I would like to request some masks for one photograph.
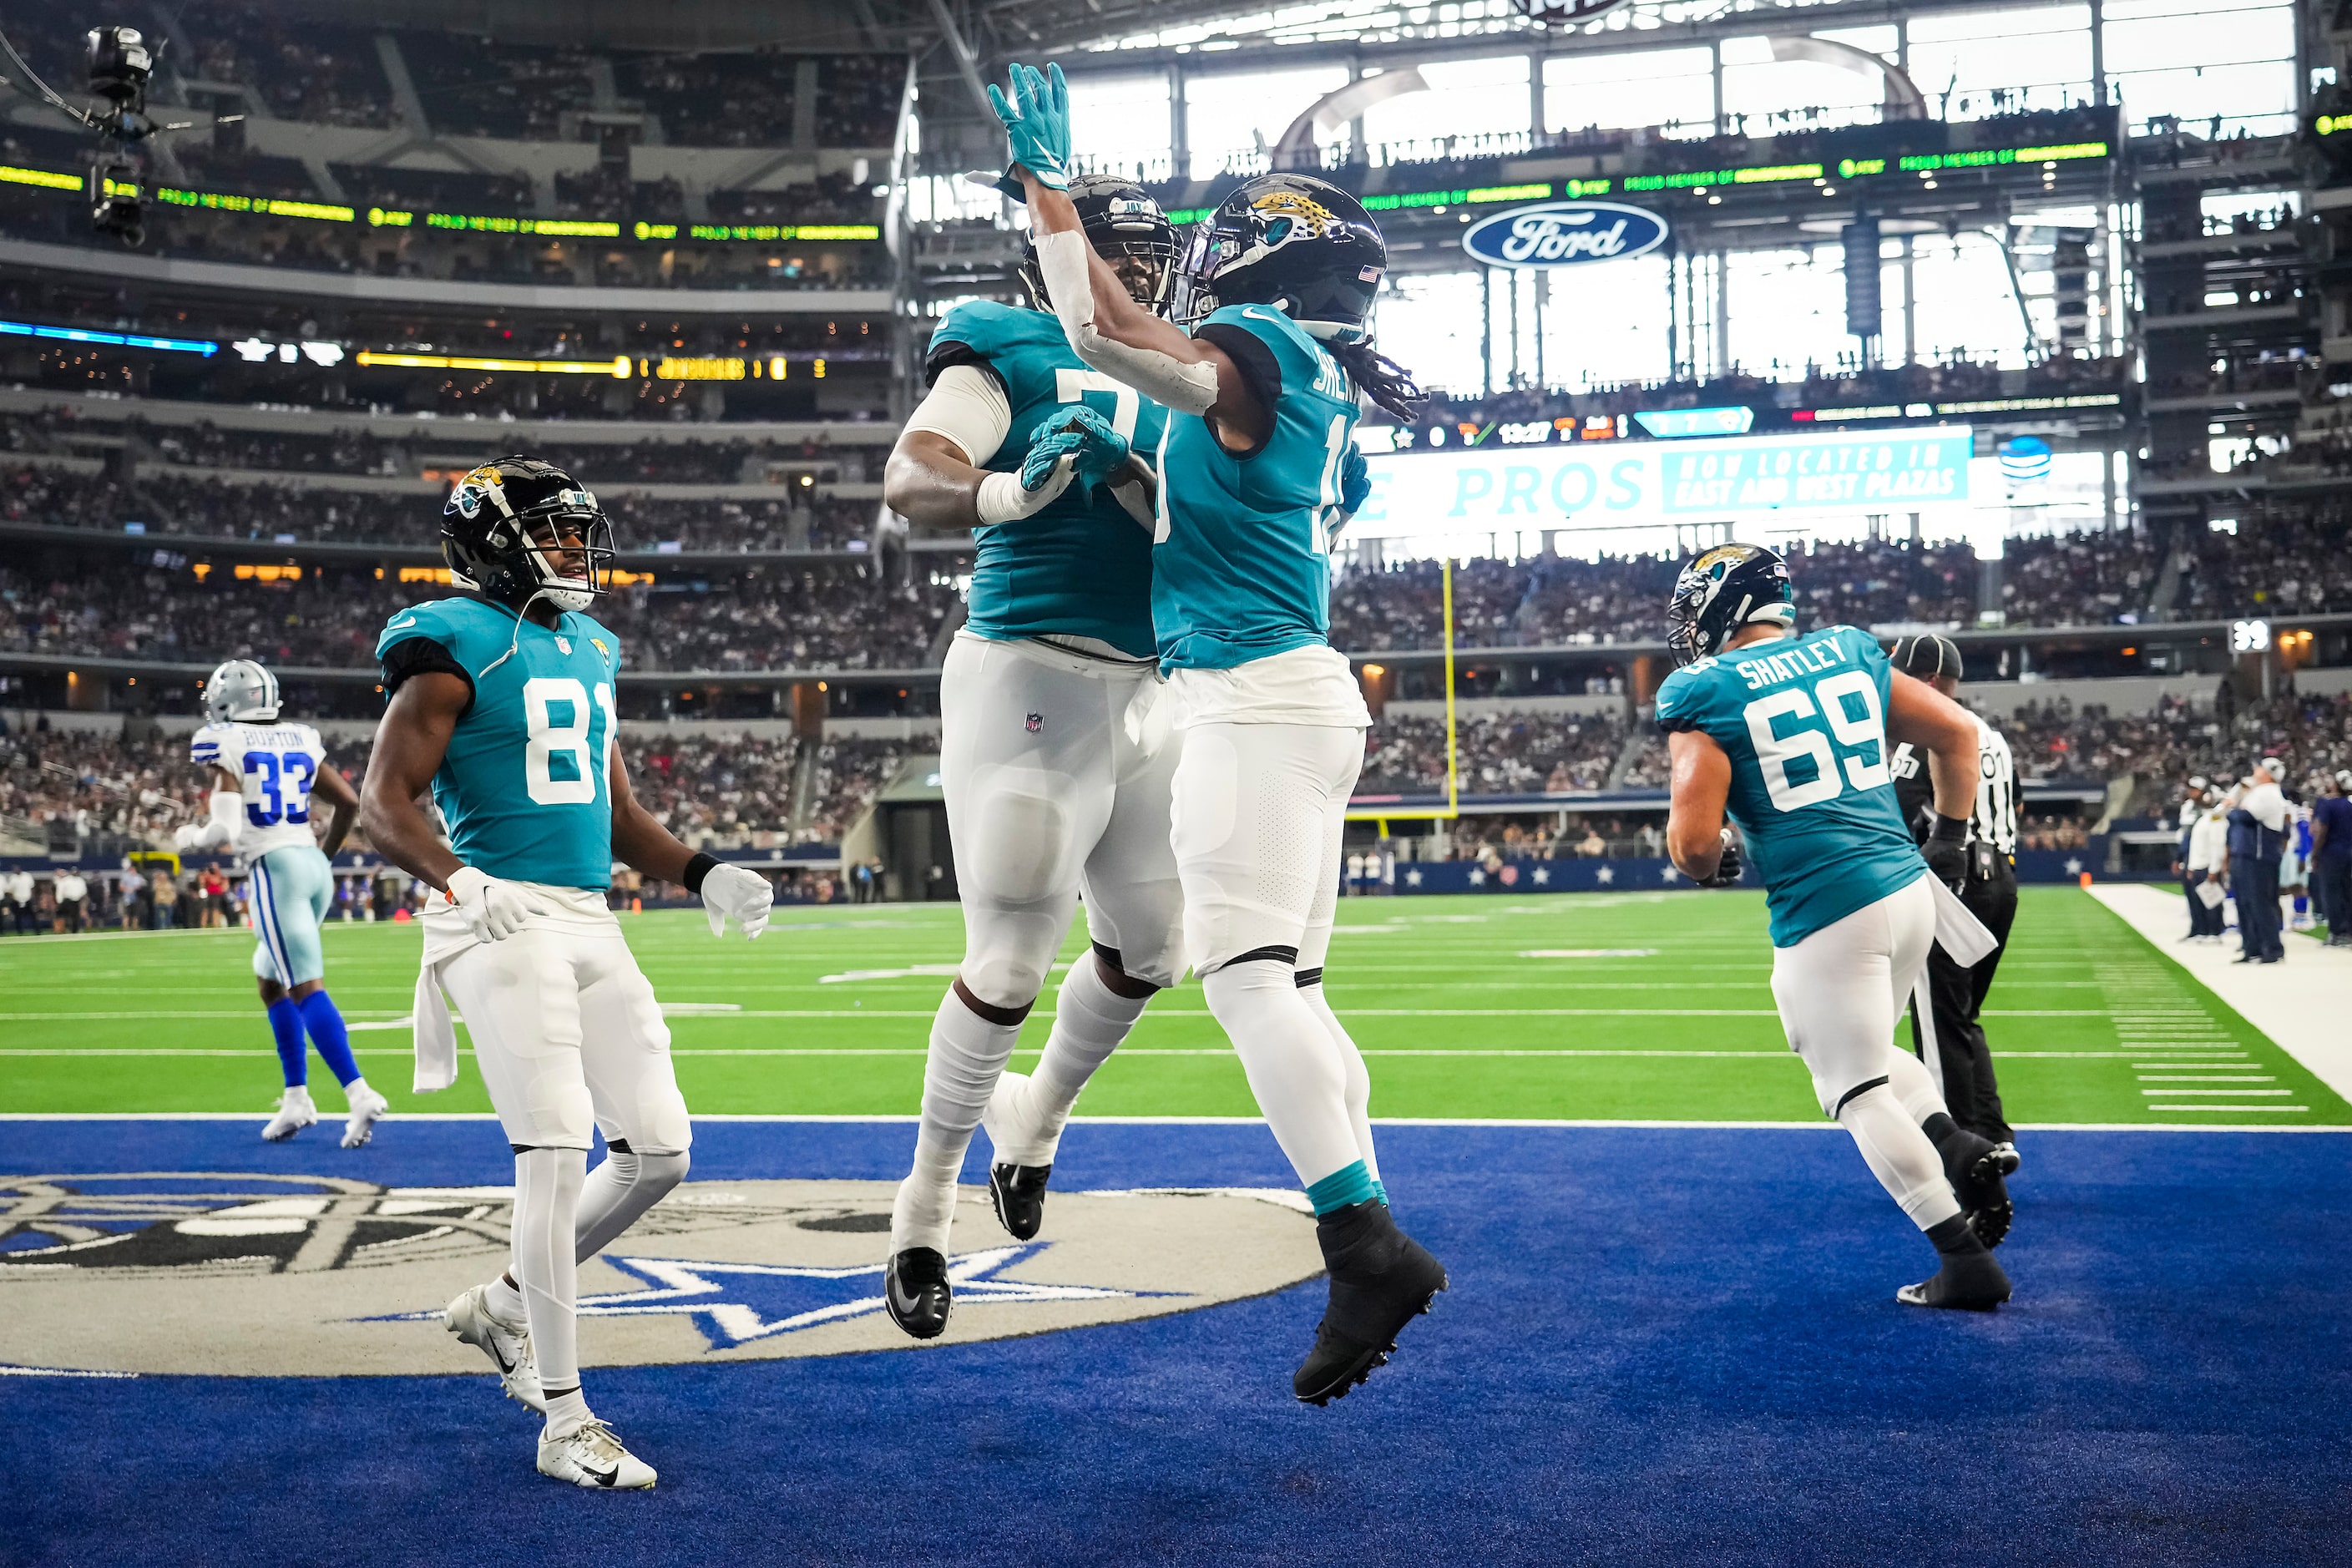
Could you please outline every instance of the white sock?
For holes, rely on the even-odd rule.
[[[1332,1039],[1299,992],[1290,964],[1256,960],[1230,965],[1203,976],[1203,992],[1211,1010],[1232,1041],[1261,1110],[1305,1187],[1362,1159],[1348,1109],[1345,1069]]]
[[[913,1247],[929,1247],[946,1255],[955,1201],[955,1184],[973,1132],[1019,1034],[1020,1026],[993,1024],[973,1013],[952,986],[940,1006],[929,1040],[919,1128],[912,1167],[898,1191],[893,1211],[890,1248],[894,1254]]]
[[[1129,997],[1110,989],[1092,955],[1081,959],[1066,975],[1057,994],[1054,1023],[1041,1059],[1022,1087],[1015,1106],[1022,1126],[1034,1136],[1034,1142],[1019,1150],[998,1152],[1001,1161],[1025,1165],[1050,1165],[1074,1104],[1091,1077],[1124,1040],[1149,1005],[1150,997]]]
[[[1868,1166],[1902,1209],[1923,1231],[1961,1212],[1933,1143],[1887,1087],[1881,1084],[1846,1100],[1836,1118],[1853,1136]]]
[[[575,1258],[583,1263],[599,1254],[683,1180],[690,1163],[687,1152],[642,1152],[609,1149],[607,1158],[586,1175],[578,1208]]]
[[[580,1199],[585,1178],[585,1150],[531,1147],[515,1155],[516,1194],[512,1226],[514,1276],[520,1285],[542,1388],[575,1390],[580,1383],[577,1343],[577,1265],[574,1248]]]
[[[557,1439],[570,1436],[592,1417],[581,1389],[575,1387],[563,1394],[549,1396],[546,1400],[545,1431],[548,1437]]]
[[[523,1324],[527,1322],[524,1300],[519,1289],[503,1274],[485,1288],[485,1305],[493,1316],[509,1324]]]
[[[1299,988],[1300,995],[1339,1048],[1344,1077],[1344,1095],[1359,1152],[1372,1181],[1381,1180],[1369,1114],[1370,1075],[1358,1047],[1329,1005],[1321,983]]]

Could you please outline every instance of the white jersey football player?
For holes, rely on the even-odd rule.
[[[1153,994],[1184,973],[1180,880],[1170,842],[1170,803],[1178,744],[1126,718],[1155,677],[1148,474],[1130,451],[1158,445],[1164,410],[1079,362],[1046,304],[1033,253],[1022,268],[1036,310],[983,301],[957,305],[940,323],[926,360],[933,389],[909,420],[885,473],[892,507],[925,527],[974,531],[978,545],[969,613],[942,668],[942,779],[966,930],[966,954],[932,1027],[915,1161],[895,1205],[885,1296],[892,1319],[917,1339],[943,1332],[952,1300],[946,1260],[956,1181],[975,1123],[984,1121],[993,1148],[990,1191],[1000,1222],[1019,1240],[1035,1236],[1061,1130],[1084,1084],[1129,1032]],[[1174,232],[1140,185],[1094,175],[1072,186],[1084,218],[1144,308],[1155,308],[1166,290]],[[1034,1075],[1003,1070],[1083,897],[1092,950],[1071,967],[1055,997],[1054,1023]]]
[[[319,1119],[307,1086],[306,1035],[342,1086],[348,1107],[342,1146],[363,1146],[387,1109],[386,1100],[365,1082],[353,1058],[343,1019],[325,990],[320,925],[334,899],[331,859],[349,833],[359,805],[355,791],[326,760],[324,744],[314,727],[281,721],[279,688],[273,675],[256,661],[236,658],[217,666],[203,688],[207,721],[192,738],[191,757],[213,783],[207,820],[177,828],[173,842],[184,856],[224,852],[241,860],[247,871],[247,907],[257,938],[252,963],[282,1066],[284,1090],[262,1136],[274,1142],[289,1138]],[[323,844],[313,836],[313,795],[324,798],[331,809]]]

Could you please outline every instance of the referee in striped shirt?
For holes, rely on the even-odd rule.
[[[1997,939],[1995,950],[1974,966],[1964,966],[1936,946],[1911,1000],[1915,1047],[1941,1089],[1954,1121],[1999,1145],[2015,1168],[2014,1137],[2004,1112],[1979,1014],[2005,948],[2019,902],[2013,859],[2017,838],[2018,795],[2012,755],[2001,734],[1978,715],[1979,776],[1968,837],[1967,876],[1956,892]],[[1928,635],[1900,639],[1892,653],[1893,667],[1929,684],[1945,696],[1956,698],[1963,669],[1959,650],[1948,637]],[[1907,742],[1895,749],[1888,762],[1905,817],[1922,838],[1931,819],[1932,788],[1925,761]]]

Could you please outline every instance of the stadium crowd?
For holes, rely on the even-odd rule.
[[[97,570],[68,579],[0,568],[0,652],[100,655],[194,664],[247,656],[273,665],[345,668],[369,666],[382,626],[400,608],[445,592],[430,583],[404,583],[366,569],[310,568],[290,580],[240,579],[226,567],[194,572],[150,566],[131,574]],[[915,668],[924,664],[951,603],[948,591],[927,584],[887,584],[869,567],[756,570],[722,581],[658,582],[615,589],[598,608],[598,617],[620,636],[632,669],[734,671],[756,669]]]
[[[411,549],[433,547],[441,507],[436,490],[352,490],[266,483],[232,483],[150,469],[131,487],[52,465],[25,465],[5,475],[0,521],[119,531],[133,521],[141,533],[195,538],[385,543]],[[676,500],[614,490],[600,496],[623,551],[745,552],[859,549],[871,541],[877,519],[875,502],[820,493],[816,487],[777,487],[777,500]]]

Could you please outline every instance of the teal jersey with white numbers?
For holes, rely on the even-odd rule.
[[[553,630],[525,619],[517,637],[517,616],[504,606],[476,599],[453,598],[420,605],[393,616],[378,641],[377,658],[407,638],[429,638],[442,645],[473,678],[473,699],[457,723],[432,788],[457,858],[496,878],[587,889],[608,888],[612,865],[609,761],[616,729],[615,683],[621,646],[613,633],[583,613],[565,612]]]
[[[1228,668],[1304,647],[1328,644],[1331,524],[1339,506],[1340,464],[1359,413],[1355,390],[1332,357],[1290,318],[1270,306],[1253,304],[1221,308],[1194,331],[1230,354],[1274,414],[1274,427],[1254,453],[1225,449],[1201,416],[1173,414],[1164,441],[1153,573],[1152,615],[1163,671],[1182,668]]]
[[[978,529],[967,626],[979,636],[1004,639],[1058,635],[1097,638],[1139,658],[1153,652],[1150,602],[1151,556],[1150,534],[1113,498],[1105,485],[1085,493],[1075,484],[1031,518]],[[1164,408],[1077,359],[1053,313],[976,300],[952,307],[933,334],[925,366],[930,380],[952,364],[974,364],[1002,385],[1012,409],[1005,440],[980,467],[1017,475],[1028,455],[1035,426],[1059,408],[1080,402],[1104,417],[1146,458],[1157,450],[1166,416]]]
[[[1662,729],[1703,731],[1722,747],[1732,764],[1727,809],[1768,890],[1771,942],[1783,948],[1908,885],[1927,869],[1902,817],[1889,771],[1885,729],[1892,670],[1875,639],[1851,626],[1833,626],[1795,639],[1773,638],[1698,661],[1669,675],[1657,692],[1655,716]]]

